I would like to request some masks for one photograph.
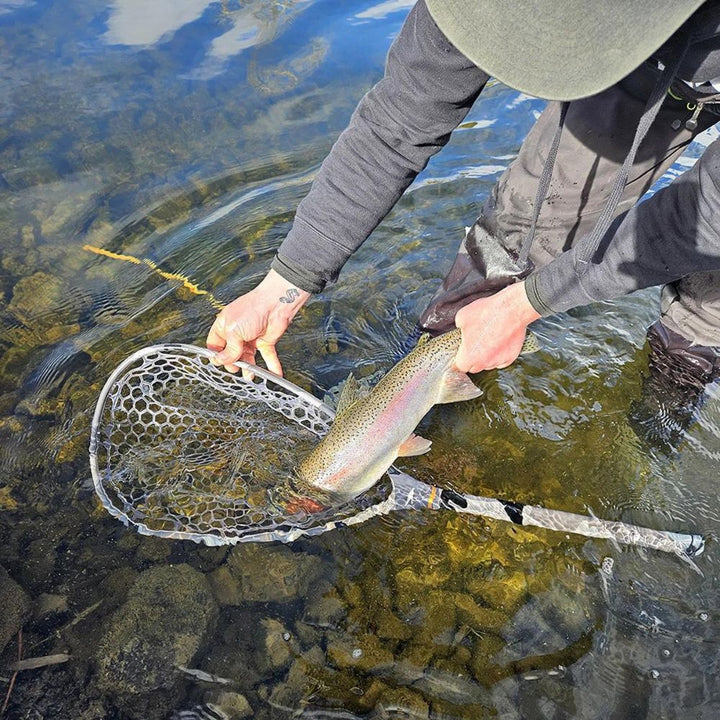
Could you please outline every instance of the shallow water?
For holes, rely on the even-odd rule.
[[[21,638],[24,658],[69,653],[67,662],[17,673],[4,716],[12,718],[163,718],[231,693],[250,704],[254,717],[607,718],[711,718],[720,713],[720,577],[715,542],[720,526],[715,482],[720,454],[720,394],[712,387],[694,423],[678,434],[672,450],[641,440],[630,426],[648,368],[645,329],[656,317],[659,294],[654,290],[536,323],[543,350],[508,369],[475,378],[486,394],[475,402],[436,408],[420,426],[434,446],[430,454],[401,464],[419,478],[459,490],[664,528],[698,531],[712,539],[696,570],[672,556],[447,513],[398,513],[292,544],[214,548],[141,536],[107,515],[94,494],[88,463],[89,422],[101,387],[113,368],[135,350],[156,342],[202,342],[219,306],[252,287],[263,275],[321,161],[361,96],[381,75],[385,54],[410,2],[209,2],[52,2],[0,1],[0,255],[0,564],[32,601]],[[281,343],[288,378],[321,397],[352,371],[363,379],[387,370],[406,350],[415,322],[452,260],[459,238],[544,104],[495,84],[488,88],[464,124],[343,272],[340,284],[313,298]],[[151,654],[141,625],[123,636],[129,653],[151,658],[132,686],[122,662],[107,664],[135,601],[159,577],[155,645],[176,631],[174,608],[183,606],[181,565],[210,606],[207,627],[184,672]],[[9,689],[19,639],[14,634],[1,658],[0,697]],[[703,149],[696,144],[671,172],[681,173]]]

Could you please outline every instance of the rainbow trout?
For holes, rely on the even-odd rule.
[[[415,349],[393,367],[368,394],[363,395],[352,375],[348,379],[339,398],[336,417],[328,433],[318,446],[301,461],[298,471],[300,482],[318,490],[334,500],[345,500],[360,494],[376,483],[398,457],[420,455],[430,450],[431,441],[414,434],[415,427],[434,405],[469,400],[482,394],[466,374],[453,369],[452,364],[461,342],[461,331],[457,329],[433,339],[423,336]],[[535,337],[529,333],[521,352],[526,353],[539,349]]]

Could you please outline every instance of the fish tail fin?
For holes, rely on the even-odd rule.
[[[441,404],[470,400],[478,397],[482,394],[482,390],[475,386],[467,374],[455,369],[450,369],[444,374],[440,390],[440,396],[436,403]]]
[[[423,454],[429,451],[432,441],[426,439],[416,434],[411,434],[408,439],[404,441],[398,450],[398,456],[414,456]]]

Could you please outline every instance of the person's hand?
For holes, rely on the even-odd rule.
[[[233,301],[219,313],[208,334],[206,344],[208,348],[219,353],[213,360],[214,364],[223,365],[233,373],[239,369],[230,363],[240,360],[253,364],[258,350],[270,371],[282,376],[282,368],[275,347],[276,343],[286,330],[294,316],[310,297],[309,293],[298,288],[271,269],[268,274],[255,289]]]
[[[462,341],[454,361],[455,368],[463,372],[477,373],[484,370],[507,367],[517,359],[526,336],[526,327],[540,316],[527,299],[524,282],[513,284],[486,298],[481,298],[470,303],[459,310],[455,317],[456,326],[461,329]]]

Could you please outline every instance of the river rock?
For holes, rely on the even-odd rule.
[[[253,716],[253,710],[249,702],[245,696],[237,692],[223,691],[213,691],[205,695],[205,701],[219,710],[229,720],[242,720]]]
[[[389,720],[393,718],[406,717],[421,720],[429,719],[429,705],[420,693],[406,688],[387,688],[381,695],[371,716],[372,720]]]
[[[63,615],[68,612],[68,606],[67,597],[63,595],[44,593],[37,598],[35,605],[35,611],[34,615],[36,620],[45,620],[54,616]]]
[[[212,572],[207,576],[213,591],[216,600],[220,606],[235,606],[240,605],[242,601],[240,595],[239,585],[226,566],[221,566]]]
[[[126,602],[111,616],[107,629],[99,642],[95,657],[98,674],[98,686],[105,692],[122,695],[135,695],[172,687],[177,680],[177,666],[190,666],[193,658],[217,620],[218,609],[205,575],[185,564],[155,567],[141,573],[129,592]]]
[[[559,582],[542,594],[533,597],[519,609],[510,622],[505,625],[500,633],[507,643],[504,649],[497,654],[496,661],[503,664],[530,656],[539,656],[558,652],[566,648],[591,632],[597,620],[597,616],[592,599],[585,594],[578,594]]]
[[[265,695],[265,700],[273,709],[270,717],[279,719],[288,717],[288,708],[296,708],[301,707],[305,699],[313,693],[318,687],[318,676],[322,673],[325,666],[325,653],[318,647],[314,647],[295,659],[288,672],[285,680],[270,686],[265,686],[260,696]]]
[[[21,628],[30,610],[30,602],[28,596],[22,589],[8,574],[4,568],[0,565],[0,606],[3,610],[0,614],[0,653]]]
[[[264,618],[259,629],[260,640],[255,664],[261,671],[269,675],[287,669],[300,651],[297,641],[282,623],[272,618]]]
[[[462,593],[456,593],[454,597],[454,604],[459,622],[479,632],[493,631],[497,631],[504,626],[508,619],[507,613],[480,605],[476,602],[472,596]]]
[[[394,659],[393,653],[374,635],[366,634],[355,637],[339,633],[331,635],[328,640],[327,655],[331,664],[340,669],[355,669],[361,672],[377,673],[385,671],[393,665]]]
[[[327,595],[307,604],[303,620],[307,624],[318,628],[331,629],[336,629],[343,618],[345,617],[347,610],[346,604],[338,597],[331,595]]]
[[[241,544],[233,549],[227,561],[227,568],[238,585],[239,597],[245,602],[270,602],[285,603],[301,598],[307,597],[309,589],[319,578],[322,572],[322,566],[317,558],[293,551],[283,546],[270,546],[247,544]]]

